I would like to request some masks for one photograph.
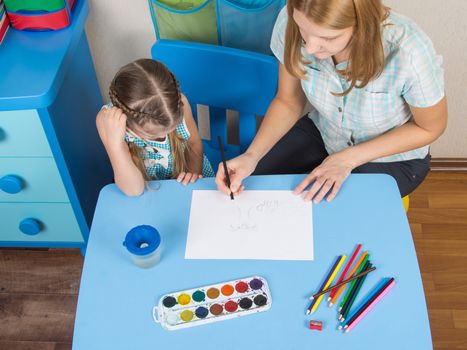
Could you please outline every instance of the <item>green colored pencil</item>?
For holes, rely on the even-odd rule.
[[[341,311],[355,284],[358,279],[353,281],[352,281],[349,288],[348,289],[338,309],[338,311]],[[363,269],[370,255],[371,254],[367,254],[364,259],[361,263],[358,269],[357,274],[361,272],[362,272]]]
[[[366,275],[361,277],[360,281],[357,281],[354,290],[348,299],[347,305],[344,305],[344,308],[343,308],[341,313],[342,317],[341,322],[342,322],[346,319],[351,308],[356,298],[356,297],[360,290],[365,280],[366,276]],[[371,268],[371,264],[369,260],[368,260],[365,267],[365,270]]]

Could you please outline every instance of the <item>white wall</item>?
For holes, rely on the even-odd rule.
[[[467,0],[385,0],[386,4],[396,10],[414,19],[427,33],[432,39],[436,49],[444,58],[446,89],[449,102],[449,123],[448,128],[444,135],[432,145],[432,153],[433,157],[458,157],[467,158],[467,89],[464,84],[467,80]],[[147,0],[89,0],[91,7],[91,12],[86,29],[101,90],[107,101],[107,88],[114,74],[119,67],[135,59],[143,57],[150,57],[150,49],[155,40],[155,36]]]
[[[150,50],[155,41],[155,34],[153,25],[147,0],[89,0],[91,11],[86,27],[86,31],[101,91],[106,101],[108,100],[107,89],[114,75],[120,67],[138,58],[151,58]]]
[[[467,79],[467,0],[449,0],[445,1],[435,0],[385,0],[386,4],[395,10],[414,19],[419,25],[430,37],[434,43],[437,52],[443,55],[445,72],[446,90],[449,106],[449,117],[448,128],[444,135],[434,143],[431,150],[434,157],[460,157],[467,158],[467,90],[465,86]]]

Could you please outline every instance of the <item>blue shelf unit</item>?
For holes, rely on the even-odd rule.
[[[95,116],[103,104],[84,28],[89,12],[89,6],[86,0],[77,0],[73,13],[73,23],[64,30],[45,32],[9,31],[0,47],[0,66],[3,70],[0,83],[0,246],[15,247],[80,247],[84,255],[96,201],[101,188],[112,181],[112,172],[107,156],[99,139],[95,125]]]

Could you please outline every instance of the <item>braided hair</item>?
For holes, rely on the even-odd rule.
[[[109,95],[114,106],[121,109],[127,117],[127,126],[131,128],[136,125],[143,129],[146,124],[160,125],[165,128],[173,127],[182,121],[184,113],[182,97],[178,81],[170,70],[163,63],[150,59],[140,59],[121,67],[110,84]],[[188,155],[190,151],[187,142],[180,137],[174,129],[168,136],[172,151],[174,167],[172,176],[176,178],[181,172],[189,172],[188,165]],[[139,148],[131,142],[129,146],[133,160],[147,180],[149,180],[141,156]]]

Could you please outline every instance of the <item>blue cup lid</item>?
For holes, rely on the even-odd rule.
[[[151,226],[147,225],[141,225],[133,228],[128,232],[123,243],[131,254],[142,256],[147,255],[155,251],[159,247],[161,240],[158,230]]]

